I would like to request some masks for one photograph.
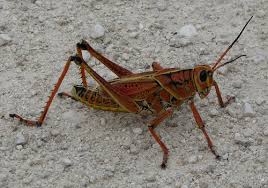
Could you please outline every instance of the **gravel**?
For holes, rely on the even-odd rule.
[[[197,35],[197,31],[195,27],[191,24],[187,25],[186,25],[181,28],[180,27],[179,34],[180,36],[190,38],[196,35]]]
[[[27,139],[26,138],[23,134],[24,133],[19,132],[16,136],[16,145],[25,145],[27,143]]]
[[[104,27],[102,25],[98,24],[97,24],[93,26],[90,33],[91,38],[96,39],[104,37],[105,31]]]
[[[254,117],[255,115],[255,113],[252,107],[249,103],[245,102],[244,105],[244,116],[247,117]]]
[[[47,1],[35,0],[21,1],[3,0],[0,4],[0,51],[1,57],[0,74],[0,187],[6,188],[13,187],[88,187],[93,188],[120,187],[201,187],[205,188],[246,187],[259,188],[268,187],[267,165],[268,110],[267,106],[268,96],[268,54],[268,19],[267,15],[268,5],[266,1],[239,0],[235,1],[167,1],[163,0],[133,1],[89,1],[85,0],[75,1]],[[214,87],[206,99],[195,98],[195,104],[206,126],[207,131],[223,160],[218,161],[210,151],[202,133],[197,127],[188,105],[184,104],[174,111],[173,115],[155,129],[169,150],[169,158],[166,170],[162,170],[160,166],[163,155],[160,147],[148,132],[146,125],[153,117],[136,114],[118,113],[91,109],[71,99],[55,97],[42,128],[28,127],[8,117],[9,113],[17,113],[30,120],[37,120],[49,93],[58,79],[68,58],[76,53],[76,44],[83,39],[107,57],[122,66],[136,73],[151,70],[151,63],[156,61],[166,68],[178,67],[182,69],[192,68],[199,64],[212,64],[236,37],[243,26],[251,15],[255,15],[239,40],[227,54],[223,63],[241,54],[246,56],[213,72],[225,102],[227,95],[235,96],[237,100],[223,109],[218,104]],[[73,62],[58,92],[70,92],[72,86],[82,82],[78,67]],[[83,52],[83,56],[93,69],[106,79],[117,77],[89,55]],[[89,86],[93,88],[96,83],[87,75]]]

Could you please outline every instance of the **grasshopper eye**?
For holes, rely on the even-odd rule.
[[[200,78],[201,82],[205,82],[207,79],[207,71],[204,70],[200,72]]]

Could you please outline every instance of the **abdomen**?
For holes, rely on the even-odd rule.
[[[74,98],[92,108],[97,109],[111,111],[124,112],[128,112],[125,110],[121,107],[108,95],[102,91],[96,88],[89,87],[87,88],[82,87],[84,86],[77,85],[73,87],[72,94]]]

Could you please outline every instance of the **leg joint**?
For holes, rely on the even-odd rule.
[[[80,48],[82,50],[87,50],[88,47],[88,43],[84,40],[80,41],[82,42],[76,44],[77,48]]]
[[[73,56],[70,56],[70,61],[76,62],[74,63],[78,65],[78,66],[82,66],[81,65],[83,61],[82,58],[81,58],[77,55]]]

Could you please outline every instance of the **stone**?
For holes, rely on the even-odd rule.
[[[160,11],[165,11],[167,8],[167,2],[169,1],[162,0],[158,0],[157,5],[157,9]]]
[[[243,116],[246,117],[254,117],[255,115],[255,113],[252,108],[250,104],[246,102],[244,104],[244,111]]]
[[[188,158],[188,162],[194,164],[192,163],[196,163],[198,159],[197,156],[193,155],[192,155]]]
[[[141,135],[143,131],[141,128],[134,128],[133,130],[133,134],[134,133],[138,135]]]
[[[243,82],[241,80],[237,80],[233,82],[232,85],[234,88],[239,89],[242,87]]]
[[[145,175],[145,180],[148,182],[155,182],[156,180],[156,174],[153,172],[149,172],[149,173],[146,177]]]
[[[260,97],[258,97],[255,102],[256,104],[260,106],[264,104],[266,102],[264,98]]]
[[[104,118],[100,118],[100,125],[103,126],[106,124],[106,119]]]
[[[9,35],[5,34],[0,34],[0,47],[3,46],[4,46],[11,42],[12,41]]]
[[[136,155],[134,154],[138,154],[139,151],[137,147],[133,144],[131,144],[130,147],[130,153]]]
[[[62,164],[66,167],[69,167],[73,165],[73,164],[71,160],[67,158],[63,158],[62,160]]]
[[[263,132],[264,135],[267,136],[268,136],[268,127],[266,127]]]
[[[91,38],[95,39],[100,38],[102,38],[104,36],[105,32],[105,30],[103,26],[99,24],[96,24],[96,26],[95,24],[91,30],[90,34]]]
[[[56,129],[52,129],[50,132],[51,135],[55,137],[59,135],[60,133],[60,131]]]
[[[23,149],[23,146],[22,145],[18,145],[17,144],[16,149],[19,150]]]
[[[199,188],[208,188],[209,186],[207,182],[199,182]]]
[[[254,131],[251,129],[249,128],[245,128],[247,129],[243,130],[243,134],[245,137],[249,137],[254,134]]]
[[[197,31],[195,27],[191,24],[187,24],[189,25],[186,25],[181,28],[180,27],[179,34],[180,36],[185,37],[191,38],[192,37],[196,35],[197,35]]]
[[[244,138],[243,136],[238,133],[235,133],[234,140],[236,144],[245,146],[246,147],[251,145],[252,144],[252,140]]]
[[[139,34],[138,32],[131,32],[130,34],[129,32],[129,37],[132,38],[137,38]]]
[[[127,53],[123,53],[122,55],[122,59],[128,61],[130,57],[129,56]]]
[[[22,134],[21,132],[17,134],[16,137],[16,145],[25,145],[27,143],[27,139],[26,138],[23,134],[23,132]]]
[[[211,117],[214,117],[219,115],[219,114],[218,110],[217,110],[213,108],[209,111],[209,114],[207,114]]]

